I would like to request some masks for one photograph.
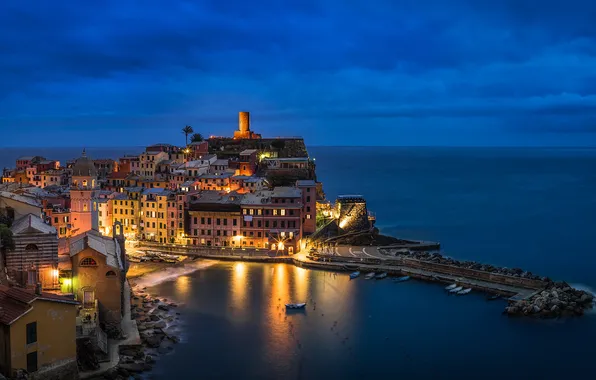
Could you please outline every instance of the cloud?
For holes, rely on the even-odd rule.
[[[18,0],[6,0],[0,3],[0,122],[3,133],[19,126],[40,130],[47,128],[67,136],[80,127],[95,131],[119,130],[139,139],[137,130],[196,122],[205,127],[207,133],[229,133],[241,108],[251,110],[254,121],[261,121],[266,134],[296,126],[305,125],[304,130],[323,140],[324,135],[314,131],[322,125],[331,134],[357,122],[369,124],[375,133],[390,133],[422,120],[428,130],[480,130],[487,134],[505,131],[584,134],[595,143],[593,122],[596,90],[596,2],[575,0],[561,1],[505,0],[402,1],[378,0],[373,8],[368,1],[341,2],[337,0],[282,3],[272,0],[255,3],[238,1],[169,1],[111,0],[100,2],[36,2],[35,6]],[[341,135],[342,143],[358,144],[355,134]]]

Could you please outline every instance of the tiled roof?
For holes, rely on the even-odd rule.
[[[56,234],[56,228],[44,223],[42,219],[32,214],[29,214],[24,216],[19,219],[11,226],[11,230],[15,235],[21,233],[28,231],[32,229],[42,233],[51,234]]]
[[[41,295],[37,295],[33,290],[15,287],[9,287],[4,285],[0,285],[0,323],[8,325],[11,324],[31,310],[31,303],[36,300],[65,303],[75,305],[79,304],[78,302],[70,298],[50,293],[42,292]]]

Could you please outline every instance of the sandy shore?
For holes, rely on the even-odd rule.
[[[168,267],[173,267],[179,264],[172,264],[152,262],[145,262],[141,263],[130,263],[129,269],[127,273],[127,278],[132,279],[143,276],[147,274],[161,270]]]

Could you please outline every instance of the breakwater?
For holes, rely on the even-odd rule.
[[[594,296],[587,292],[575,289],[563,282],[553,282],[550,278],[536,275],[518,268],[505,268],[468,261],[458,261],[435,252],[402,251],[389,246],[379,248],[380,256],[362,255],[346,256],[315,252],[290,256],[277,256],[268,254],[266,250],[250,249],[229,249],[162,245],[154,243],[143,243],[138,248],[150,250],[157,250],[168,253],[220,260],[277,263],[287,263],[306,268],[314,269],[340,271],[386,272],[392,275],[408,275],[414,278],[432,282],[453,283],[485,292],[509,297],[504,313],[511,316],[555,317],[570,315],[582,315],[585,309],[593,308]],[[541,294],[545,291],[549,291],[549,296]]]

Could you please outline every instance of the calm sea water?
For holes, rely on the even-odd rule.
[[[540,321],[502,317],[502,302],[485,302],[482,294],[448,298],[440,286],[414,281],[398,284],[387,281],[349,280],[346,275],[304,270],[284,265],[263,265],[239,263],[219,263],[152,286],[151,291],[186,304],[182,309],[183,341],[172,354],[161,357],[152,376],[161,379],[181,377],[263,379],[365,378],[390,374],[394,377],[434,379],[572,378],[593,377],[596,335],[596,314],[576,319]],[[596,256],[593,242],[596,238],[596,150],[579,149],[370,148],[312,148],[308,149],[317,162],[317,173],[330,200],[343,193],[365,195],[383,233],[409,238],[441,241],[443,249],[449,256],[526,269],[596,290]],[[288,301],[309,301],[307,312],[286,315],[281,305]],[[46,155],[63,159],[77,156],[79,150],[62,151]],[[11,150],[0,150],[0,165],[11,155]],[[110,157],[109,151],[89,151],[92,156]],[[112,158],[127,150],[117,149]]]

